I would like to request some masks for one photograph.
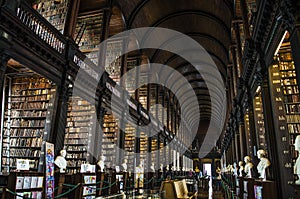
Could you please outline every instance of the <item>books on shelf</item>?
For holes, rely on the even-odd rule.
[[[45,18],[57,29],[62,33],[63,33],[66,19],[66,15],[68,10],[69,4],[69,0],[60,0],[59,3],[55,3],[55,1],[45,0],[39,0],[32,6]]]
[[[35,73],[31,73],[21,74],[20,72],[19,76],[10,76],[6,81],[6,85],[8,89],[5,89],[5,105],[4,109],[5,113],[4,120],[4,124],[2,146],[2,171],[9,171],[16,168],[16,158],[29,159],[30,161],[30,169],[37,170],[39,161],[41,157],[41,151],[43,140],[45,139],[44,134],[46,126],[46,119],[51,116],[51,110],[56,89],[56,86],[49,80]]]
[[[64,145],[67,151],[67,157],[66,155],[67,163],[67,168],[68,172],[75,173],[79,173],[82,165],[87,161],[88,151],[89,144],[92,144],[90,139],[93,132],[93,125],[95,125],[94,121],[95,107],[89,102],[85,100],[80,97],[72,96],[69,100],[67,119],[67,125],[65,131],[65,136]]]

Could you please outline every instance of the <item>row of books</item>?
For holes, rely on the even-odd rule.
[[[37,119],[39,120],[32,120],[16,119],[12,119],[10,123],[10,126],[9,125],[9,123],[5,123],[7,124],[4,126],[9,127],[44,127],[45,123],[45,120],[42,118],[38,117]]]
[[[4,134],[4,136],[16,137],[20,136],[21,137],[41,137],[43,134],[43,130],[39,129],[24,129],[15,128],[11,129],[5,129]]]
[[[10,140],[10,144],[11,146],[9,147],[13,148],[14,146],[18,146],[35,147],[41,147],[43,139],[41,137],[39,138],[11,138]]]
[[[11,95],[14,96],[23,96],[38,95],[46,95],[50,92],[49,91],[48,89],[44,90],[46,89],[41,89],[35,90],[37,89],[32,90],[28,89],[29,90],[23,89],[13,89]]]
[[[3,148],[3,154],[4,156],[8,156],[8,153],[10,157],[14,156],[19,157],[34,157],[36,158],[40,156],[41,154],[41,150],[36,150],[28,148],[21,148],[22,146],[21,147],[20,145],[20,149],[12,148],[9,149],[4,146],[6,148]]]
[[[85,153],[83,150],[82,153],[71,153],[67,154],[67,157],[65,158],[70,159],[76,159],[81,158],[79,159],[86,158],[87,154],[86,150]]]
[[[34,110],[30,111],[23,110],[21,111],[17,111],[13,110],[12,112],[11,110],[11,118],[16,117],[26,117],[24,118],[29,117],[46,117],[47,113],[46,111],[38,111]]]
[[[45,101],[42,102],[42,99],[39,103],[39,101],[29,102],[31,101],[12,101],[11,104],[11,109],[26,109],[24,110],[29,109],[47,109],[48,107],[48,103]]]

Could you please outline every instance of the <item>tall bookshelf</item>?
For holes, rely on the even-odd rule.
[[[129,72],[131,73],[126,73],[125,90],[126,88],[126,90],[132,98],[135,98],[135,89],[138,82],[137,81],[138,76],[137,73]],[[138,66],[138,59],[135,57],[128,57],[127,60],[127,72],[133,69],[137,66]]]
[[[278,63],[280,72],[281,82],[281,89],[283,94],[283,98],[285,115],[286,122],[289,138],[289,142],[290,146],[289,149],[291,153],[292,160],[291,161],[293,166],[297,158],[297,154],[294,148],[295,139],[297,135],[300,135],[300,106],[299,89],[297,84],[295,67],[291,52],[287,51],[288,52],[283,52],[279,53],[278,58]],[[282,117],[278,119],[285,119]]]
[[[5,100],[2,106],[4,114],[4,119],[2,127],[2,147],[1,170],[5,172],[9,172],[16,169],[16,159],[30,159],[30,169],[37,171],[41,169],[40,164],[43,164],[43,149],[44,141],[47,141],[48,137],[48,133],[45,133],[49,130],[46,121],[50,120],[51,114],[50,108],[52,108],[54,102],[56,87],[51,81],[35,73],[27,71],[29,72],[10,75],[8,74],[5,79],[5,90],[3,98]]]
[[[249,114],[247,111],[244,116],[244,125],[246,138],[246,142],[248,151],[248,155],[252,156],[253,154],[253,148],[251,139],[250,124],[249,118]]]
[[[267,151],[267,144],[265,134],[264,115],[262,100],[262,94],[261,90],[259,90],[254,97],[253,103],[254,109],[254,117],[256,125],[255,124],[256,130],[258,149],[263,149]]]
[[[281,172],[285,174],[282,178],[285,186],[290,186],[290,184],[294,184],[296,179],[296,175],[294,175],[294,165],[299,154],[295,150],[294,144],[296,136],[300,135],[300,105],[299,90],[297,80],[296,68],[293,60],[291,46],[288,32],[286,32],[283,39],[283,43],[280,44],[278,53],[274,57],[273,64],[269,67],[270,87],[272,92],[271,96],[273,108],[275,130],[276,130],[278,148],[282,151],[280,155]]]
[[[151,143],[151,163],[152,163],[156,164],[157,162],[157,157],[158,159],[157,155],[157,151],[158,143],[156,138],[152,138]]]
[[[101,41],[102,30],[103,24],[103,10],[102,12],[101,10],[94,13],[85,14],[81,14],[77,19],[75,34],[76,38],[74,38],[76,41],[78,45],[80,50],[93,62],[97,65],[98,65],[99,55],[99,45]]]
[[[125,152],[125,157],[123,158],[126,158],[128,162],[128,170],[129,170],[133,171],[135,162],[134,151],[135,153],[135,140],[136,128],[131,125],[128,123],[126,123],[125,126],[125,144],[124,148]]]
[[[64,30],[66,19],[66,15],[68,11],[69,4],[69,0],[62,0],[58,1],[48,0],[39,0],[32,6],[45,18],[57,29],[62,33],[64,32]]]
[[[67,159],[67,172],[72,173],[79,173],[81,165],[91,161],[90,153],[89,147],[93,147],[92,138],[94,130],[94,125],[96,124],[95,115],[95,107],[89,102],[80,97],[76,96],[72,96],[69,100],[68,106],[67,121],[67,125],[65,131],[64,147],[67,152],[66,161]]]
[[[117,162],[115,161],[116,155],[116,146],[117,140],[118,124],[118,120],[111,114],[107,113],[104,115],[103,124],[103,132],[101,148],[101,155],[105,157],[105,164],[108,168],[112,168],[112,166]]]
[[[122,39],[119,39],[115,40],[111,40],[107,42],[106,53],[105,69],[108,73],[111,78],[118,84],[120,83],[121,71],[122,60],[123,48],[123,41]]]

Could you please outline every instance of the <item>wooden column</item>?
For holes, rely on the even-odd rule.
[[[64,73],[62,81],[61,79],[61,83],[58,87],[57,92],[58,97],[57,100],[56,118],[54,124],[55,128],[53,133],[51,133],[50,140],[53,143],[55,143],[55,155],[58,155],[60,150],[63,149],[64,144],[65,132],[66,125],[67,119],[68,104],[69,98],[71,94],[71,88],[69,88],[69,84],[72,83],[67,80],[67,73]]]
[[[237,65],[239,68],[240,73],[239,75],[241,76],[243,71],[242,58],[243,57],[242,52],[241,40],[240,35],[240,30],[239,23],[234,23],[233,26],[236,36],[236,41],[237,49],[236,47],[237,57]],[[233,49],[234,51],[236,50],[234,49]]]
[[[0,110],[0,121],[2,121],[2,115],[3,117],[2,109],[3,97],[2,99],[3,90],[5,75],[7,67],[8,59],[9,61],[9,56],[4,53],[5,52],[0,51],[0,94],[1,92],[0,97],[1,95],[0,99],[0,103],[2,108]]]
[[[248,156],[247,142],[247,138],[245,128],[244,118],[243,111],[240,109],[243,107],[239,106],[238,114],[238,118],[239,122],[238,123],[239,137],[240,153],[240,160],[243,160],[243,156],[244,158],[247,154]]]
[[[250,136],[251,140],[251,144],[253,148],[253,149],[251,152],[250,150],[248,155],[253,159],[254,159],[254,156],[257,150],[257,141],[256,137],[255,122],[254,116],[253,103],[253,98],[251,94],[251,92],[249,88],[248,87],[246,92],[247,98],[247,105],[249,117]]]
[[[66,37],[73,38],[75,31],[76,27],[76,23],[79,10],[80,4],[80,0],[70,0],[69,4],[70,6],[67,13],[65,25],[64,30],[64,34]]]
[[[275,132],[273,116],[273,110],[271,98],[270,94],[269,81],[267,67],[265,63],[264,56],[262,52],[260,52],[259,64],[261,68],[261,71],[258,71],[258,76],[261,75],[260,78],[262,82],[262,99],[264,114],[264,119],[266,140],[268,144],[268,148],[269,152],[268,157],[270,159],[272,167],[271,172],[271,174],[276,182],[277,182],[277,186],[279,194],[281,194],[281,183],[280,169],[281,161],[278,157],[277,152],[278,151],[277,146],[277,139],[276,141],[277,136]],[[282,153],[284,152],[279,152]]]
[[[243,24],[245,36],[246,39],[250,39],[250,32],[249,28],[248,13],[247,4],[246,0],[240,0],[240,6],[242,14]]]

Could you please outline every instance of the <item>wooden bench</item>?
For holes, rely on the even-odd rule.
[[[165,192],[166,199],[190,199],[197,198],[197,192],[192,193],[188,191],[187,185],[185,180],[184,179],[182,180],[173,180],[163,181],[161,185],[160,191],[163,192]]]

